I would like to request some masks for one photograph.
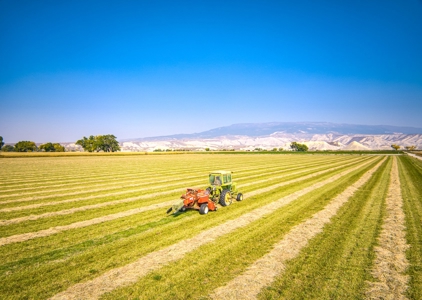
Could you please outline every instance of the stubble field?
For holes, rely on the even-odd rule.
[[[342,299],[399,298],[422,299],[422,161],[406,156],[357,155],[220,155],[181,154],[174,155],[0,158],[0,294],[2,299],[291,299]],[[166,216],[166,209],[176,202],[187,187],[206,187],[208,172],[221,169],[234,171],[233,178],[246,199],[204,216],[195,211]]]

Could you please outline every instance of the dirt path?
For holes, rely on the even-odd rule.
[[[336,215],[338,211],[350,198],[354,193],[368,181],[384,161],[383,161],[366,173],[357,181],[336,197],[322,210],[313,215],[311,218],[296,226],[288,233],[284,237],[279,243],[277,243],[271,251],[253,264],[242,274],[232,280],[226,285],[216,289],[210,296],[214,299],[256,299],[256,297],[263,287],[270,285],[276,277],[284,271],[286,262],[296,257],[299,253],[308,243],[308,241],[314,237],[323,230],[324,225],[328,223],[332,217]]]
[[[144,199],[152,198],[161,196],[175,192],[180,189],[175,189],[173,190],[151,194],[114,201],[84,206],[53,212],[36,215],[32,215],[6,220],[0,220],[0,226],[6,226],[19,223],[26,221],[33,220],[61,215],[65,215],[87,210],[91,209],[95,209],[112,205],[132,202]],[[309,175],[299,178],[270,186],[265,188],[259,189],[249,193],[245,193],[244,197],[251,197],[280,187],[317,176],[354,163],[355,162],[351,162],[347,164],[329,169],[313,173]],[[144,207],[144,211],[156,209],[156,204]],[[266,180],[262,180],[260,181],[255,181],[251,183],[243,185],[241,186],[243,187],[267,181]],[[0,210],[0,212],[19,210],[18,208],[8,208]],[[40,207],[39,203],[32,205],[24,206],[35,208]],[[170,206],[177,201],[173,200],[169,202],[165,202],[167,206]],[[288,174],[290,175],[295,174],[299,174],[306,171],[304,171]],[[73,202],[70,200],[65,200],[59,203]],[[273,178],[282,178],[288,175],[283,175]],[[134,208],[134,213],[138,213]],[[1,238],[0,240],[0,247],[1,245]],[[108,217],[113,215],[109,215]]]
[[[105,293],[113,290],[119,287],[130,284],[135,282],[148,273],[172,262],[181,259],[186,254],[194,250],[203,245],[211,242],[222,236],[247,225],[267,215],[306,194],[314,190],[332,182],[362,167],[361,164],[331,177],[280,199],[264,206],[256,209],[239,217],[207,230],[192,238],[184,240],[163,249],[150,253],[134,262],[119,268],[113,269],[90,281],[76,284],[65,291],[54,296],[50,299],[96,299]],[[371,169],[373,173],[380,165],[384,160]]]
[[[403,202],[401,193],[399,173],[396,158],[394,158],[392,171],[391,172],[388,193],[386,200],[386,216],[384,221],[379,239],[379,246],[375,248],[376,257],[372,274],[379,281],[375,282],[368,282],[369,286],[366,296],[370,299],[407,299],[405,295],[408,285],[409,276],[405,275],[404,273],[409,263],[406,257],[406,251],[409,246],[406,241],[405,234],[405,216],[402,207]]]

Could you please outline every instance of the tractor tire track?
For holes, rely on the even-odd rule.
[[[147,254],[134,262],[124,266],[110,270],[98,277],[86,282],[76,284],[65,290],[49,299],[97,299],[102,295],[115,289],[135,282],[150,272],[179,259],[183,258],[186,254],[205,244],[212,242],[219,237],[227,234],[239,228],[244,227],[253,222],[269,214],[314,190],[332,182],[354,171],[363,167],[363,165],[359,165],[335,175],[327,179],[295,192],[271,203],[259,208],[253,210],[235,219],[231,220],[202,232],[195,237],[184,240],[160,250]],[[384,159],[373,168],[373,173],[383,163]]]
[[[375,282],[368,282],[369,287],[365,295],[370,299],[408,299],[405,295],[408,286],[409,276],[404,274],[409,263],[406,257],[406,251],[409,247],[406,240],[405,216],[402,208],[403,204],[398,167],[396,158],[394,158],[393,165],[391,172],[388,192],[386,200],[386,215],[379,238],[379,246],[375,247],[376,256],[372,275],[379,281]]]
[[[281,241],[276,244],[272,250],[254,263],[242,274],[233,279],[224,286],[218,288],[209,296],[213,299],[255,299],[262,288],[271,284],[276,276],[280,275],[285,269],[285,263],[290,260],[296,257],[300,252],[308,243],[308,241],[323,231],[324,225],[330,222],[330,219],[337,214],[338,210],[352,197],[354,193],[366,183],[378,169],[385,160],[385,158],[373,168],[367,172],[357,181],[337,196],[322,210],[316,213],[310,218],[302,223],[292,228],[284,237]]]
[[[179,191],[181,189],[175,189],[167,191],[154,193],[135,197],[127,198],[120,200],[101,203],[63,210],[36,215],[32,215],[6,220],[0,220],[0,226],[6,226],[27,221],[31,221],[43,218],[71,214],[77,212],[85,211],[91,209],[95,209],[113,205],[132,202],[166,195]],[[279,183],[271,186],[259,189],[249,193],[245,193],[244,197],[252,197],[259,194],[270,191],[283,186],[312,178],[319,175],[333,171],[342,167],[350,165],[355,163],[355,161],[346,164],[310,174],[299,178],[284,182]],[[21,207],[0,209],[0,212],[7,212],[31,208],[36,208],[48,205],[50,203],[42,203]],[[297,172],[274,177],[279,179],[288,176],[310,171],[308,170],[307,170]],[[265,180],[255,181],[252,183],[242,185],[241,187],[244,187],[267,181],[266,178]],[[156,208],[156,204],[146,206],[144,211],[148,211]],[[65,200],[54,204],[60,204],[75,201],[72,199],[70,200]],[[171,201],[165,202],[166,203],[174,204],[174,200]],[[1,238],[0,240],[0,247],[1,245]],[[148,209],[149,206],[152,209]]]

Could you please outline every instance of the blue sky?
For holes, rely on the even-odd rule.
[[[0,0],[0,135],[8,142],[31,140],[38,142],[58,142],[75,141],[83,136],[113,133],[120,139],[197,132],[237,123],[285,121],[321,121],[343,123],[396,125],[422,127],[422,0],[387,1],[118,1],[34,1]]]

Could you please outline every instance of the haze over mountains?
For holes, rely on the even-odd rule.
[[[221,127],[198,133],[153,137],[120,140],[122,151],[153,151],[159,149],[164,150],[168,149],[175,150],[203,150],[207,148],[214,150],[247,150],[252,151],[257,148],[270,150],[276,148],[290,149],[289,144],[294,141],[304,143],[312,150],[391,150],[391,144],[398,144],[403,148],[407,146],[415,146],[422,150],[422,128],[406,127],[383,125],[364,125],[342,124],[319,122],[273,122],[271,123],[253,123],[237,124]],[[72,143],[65,145],[70,150],[79,148]]]

